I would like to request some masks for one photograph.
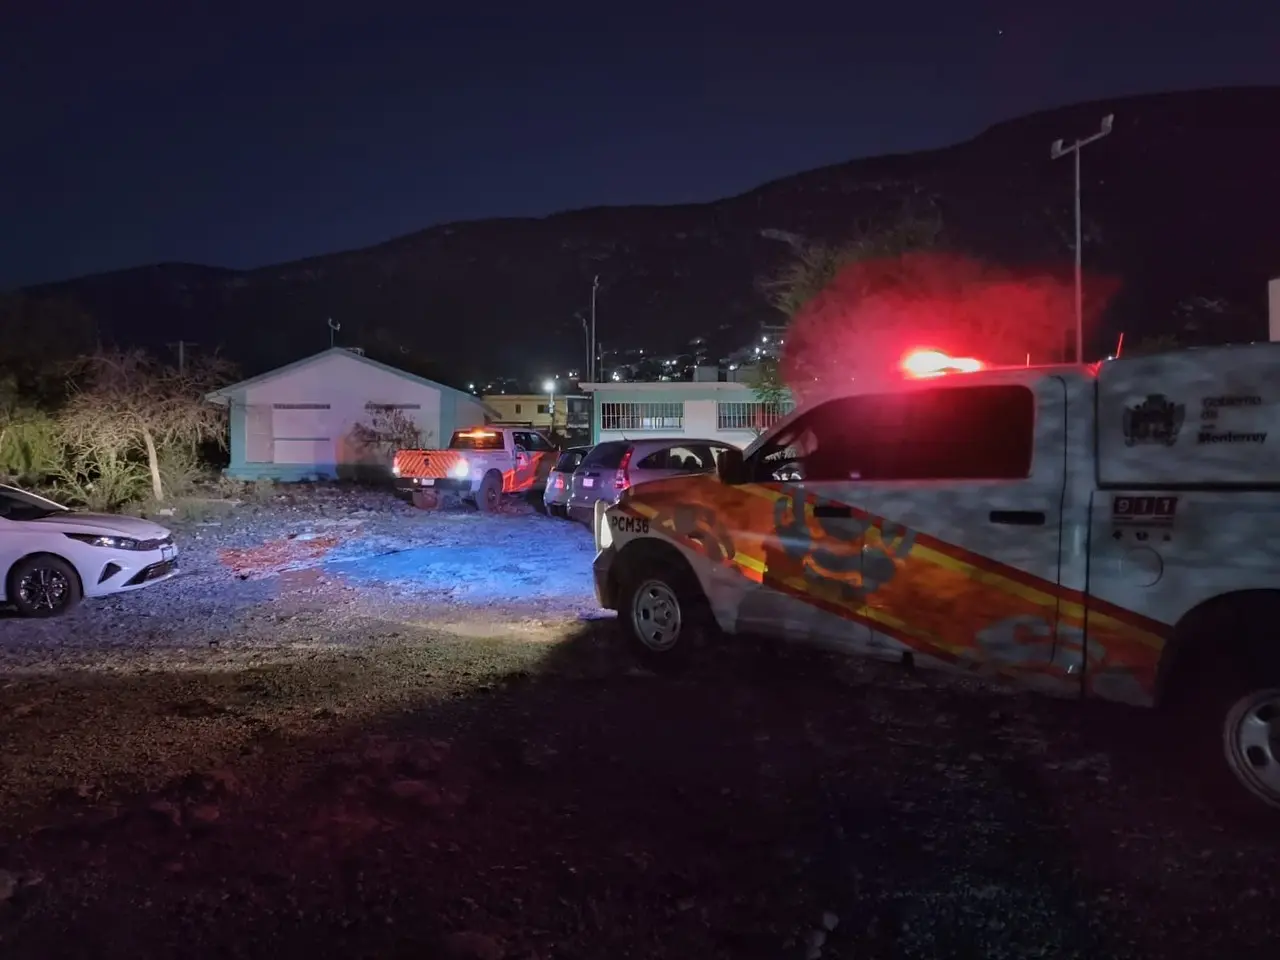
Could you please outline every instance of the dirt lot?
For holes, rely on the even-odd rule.
[[[1274,822],[1221,815],[1189,798],[1201,770],[1168,762],[1157,719],[1125,710],[1092,710],[800,651],[744,644],[709,655],[678,677],[656,677],[635,666],[590,595],[590,537],[584,529],[537,515],[420,514],[377,496],[323,490],[237,508],[214,522],[181,525],[184,575],[158,588],[88,606],[62,622],[0,621],[0,957],[588,958],[1274,957],[1280,837]]]

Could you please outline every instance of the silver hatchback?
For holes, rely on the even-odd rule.
[[[567,510],[570,518],[591,525],[596,502],[615,503],[624,489],[632,486],[669,477],[715,472],[720,454],[730,446],[722,441],[681,438],[653,438],[655,439],[604,441],[593,447],[573,473]]]
[[[544,494],[544,504],[548,513],[554,516],[568,517],[567,509],[570,496],[572,475],[591,449],[588,445],[567,448],[557,460],[548,476]]]

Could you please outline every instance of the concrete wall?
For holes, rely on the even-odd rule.
[[[472,401],[463,396],[381,368],[340,353],[319,356],[315,362],[284,371],[280,375],[253,381],[231,395],[231,457],[227,475],[244,479],[270,478],[284,480],[369,477],[388,470],[392,450],[371,448],[355,439],[355,425],[370,424],[375,412],[368,405],[396,406],[423,431],[423,443],[432,446],[447,442],[454,429],[484,423],[483,408],[478,398]]]

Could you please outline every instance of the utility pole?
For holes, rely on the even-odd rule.
[[[597,274],[593,279],[590,309],[590,367],[589,382],[596,383],[598,360],[596,337],[596,303],[599,284],[599,278]]]
[[[1072,153],[1074,161],[1075,277],[1074,275],[1076,324],[1075,335],[1075,359],[1077,363],[1084,363],[1083,332],[1082,234],[1081,189],[1081,152],[1083,147],[1108,135],[1113,129],[1114,115],[1110,113],[1103,118],[1100,130],[1089,137],[1075,140],[1071,146],[1064,146],[1064,139],[1057,139],[1051,146],[1051,159],[1057,159]]]
[[[181,340],[167,345],[177,349],[179,374],[185,373],[185,350],[186,346],[197,346],[197,343]]]
[[[592,344],[591,341],[591,329],[587,318],[580,310],[575,313],[575,317],[579,320],[583,328],[584,334],[584,346],[587,362],[583,369],[584,375],[580,382],[592,382],[591,369]]]
[[[341,328],[341,323],[335,323],[331,317],[327,321],[330,332],[330,348],[332,349],[336,344],[336,334]]]

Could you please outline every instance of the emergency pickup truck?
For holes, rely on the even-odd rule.
[[[446,450],[403,449],[395,453],[392,470],[397,492],[401,497],[427,509],[443,506],[449,497],[473,504],[482,511],[491,512],[497,509],[506,495],[542,494],[558,453],[557,448],[543,435],[527,426],[490,425],[455,431]]]
[[[807,403],[741,451],[721,458],[717,474],[656,481],[627,491],[617,504],[596,510],[594,579],[601,606],[615,610],[636,648],[649,657],[668,661],[708,635],[753,633],[821,643],[873,657],[1011,680],[1050,694],[1170,708],[1165,745],[1175,742],[1189,786],[1207,782],[1280,808],[1280,342],[1117,358],[1094,365],[997,369],[889,379]]]

